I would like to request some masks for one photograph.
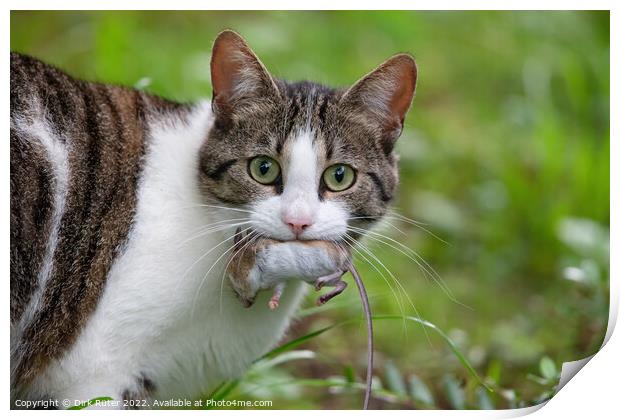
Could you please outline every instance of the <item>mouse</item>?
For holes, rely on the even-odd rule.
[[[326,287],[331,287],[330,291],[318,297],[316,304],[320,306],[326,303],[343,292],[348,284],[341,278],[348,270],[351,257],[350,250],[344,244],[328,241],[315,240],[297,241],[280,241],[237,229],[234,239],[234,250],[227,267],[227,273],[237,296],[245,307],[251,307],[259,291],[271,289],[272,295],[268,302],[269,309],[277,309],[288,281],[301,280],[313,286],[317,292]]]

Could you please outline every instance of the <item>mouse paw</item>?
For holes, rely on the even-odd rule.
[[[327,286],[334,286],[340,281],[342,281],[341,278],[345,271],[340,270],[331,274],[319,277],[317,279],[315,283],[315,290],[317,291],[321,290],[322,287]]]
[[[268,303],[268,307],[272,310],[274,310],[278,308],[280,300],[281,297],[284,289],[284,283],[279,283],[281,284],[276,285],[274,289],[274,292]]]
[[[336,296],[342,293],[347,287],[347,283],[342,280],[343,271],[339,271],[329,275],[320,277],[316,280],[315,287],[317,291],[325,286],[329,286],[333,287],[333,290],[325,294],[320,296],[317,301],[317,306],[323,305]]]

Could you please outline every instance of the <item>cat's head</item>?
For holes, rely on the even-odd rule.
[[[309,82],[289,83],[272,77],[244,40],[233,31],[224,31],[217,37],[212,51],[211,70],[215,122],[201,151],[200,164],[201,184],[210,203],[226,207],[242,208],[251,212],[237,215],[250,217],[250,227],[264,236],[280,240],[303,240],[316,239],[340,241],[347,232],[347,226],[367,226],[377,221],[386,213],[398,182],[397,161],[392,149],[402,130],[404,118],[410,106],[415,90],[417,71],[414,60],[407,53],[393,56],[349,88],[335,89]]]

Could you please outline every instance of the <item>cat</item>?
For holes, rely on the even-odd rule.
[[[235,282],[225,275],[237,229],[264,238],[291,244],[313,240],[348,245],[349,226],[372,228],[388,210],[398,183],[397,156],[392,152],[415,93],[417,66],[410,54],[396,54],[348,88],[332,88],[306,81],[291,83],[273,77],[238,33],[228,30],[219,34],[213,45],[211,62],[212,100],[187,105],[125,87],[81,81],[26,55],[11,53],[10,151],[11,399],[14,407],[25,400],[85,400],[106,395],[127,409],[159,398],[198,397],[212,390],[223,381],[241,376],[251,363],[280,341],[306,290],[302,281],[289,281],[276,310],[268,309],[269,293],[259,293],[253,306],[246,308],[239,300]],[[280,267],[295,275],[297,252],[293,247],[276,258]]]

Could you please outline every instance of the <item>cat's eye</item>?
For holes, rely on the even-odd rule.
[[[323,174],[323,180],[328,189],[335,192],[343,191],[349,188],[354,184],[356,176],[354,169],[347,165],[343,164],[338,164],[328,167]]]
[[[275,182],[280,174],[280,167],[277,161],[267,156],[257,156],[250,161],[249,166],[249,173],[253,179],[262,184],[271,184]]]

